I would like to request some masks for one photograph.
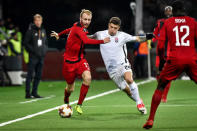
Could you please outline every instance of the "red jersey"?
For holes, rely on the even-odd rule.
[[[152,39],[152,42],[156,42],[157,41],[159,36],[160,36],[160,31],[163,26],[166,19],[162,18],[164,19],[159,19],[157,22],[155,29],[154,27],[154,32],[153,33],[155,37]],[[157,45],[156,52],[156,61],[155,66],[158,68],[162,67],[161,66],[162,61],[161,63],[162,59],[163,61],[164,50],[164,48],[162,52],[160,51],[159,53],[158,48],[158,47]]]
[[[197,57],[197,53],[196,51],[197,45],[195,45],[195,40],[197,37],[197,25],[195,19],[188,16],[181,16],[177,17],[172,17],[168,19],[166,19],[163,27],[160,31],[160,35],[158,44],[159,46],[158,48],[162,50],[163,49],[165,45],[165,41],[168,41],[168,43],[170,47],[169,54],[168,58],[175,58],[188,59],[192,58]]]
[[[157,23],[155,29],[154,27],[154,32],[153,33],[155,37],[155,38],[152,39],[153,42],[156,42],[157,41],[159,36],[160,36],[160,31],[164,24],[164,21],[167,19],[162,18],[164,19],[161,19],[157,20]]]
[[[65,48],[64,58],[66,62],[74,63],[78,62],[82,59],[84,58],[84,53],[83,55],[84,49],[84,44],[100,44],[105,42],[103,40],[99,40],[89,39],[87,36],[88,31],[87,33],[86,27],[85,29],[79,22],[76,22],[71,28],[67,29],[66,29],[58,34],[60,37],[66,34],[69,34]]]

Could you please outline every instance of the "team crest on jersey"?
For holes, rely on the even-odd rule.
[[[118,37],[115,37],[115,42],[118,43]]]
[[[85,27],[83,30],[84,32],[88,32],[88,31]]]

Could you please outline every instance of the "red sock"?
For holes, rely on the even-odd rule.
[[[161,101],[163,91],[161,91],[157,89],[156,89],[152,98],[151,107],[149,118],[148,120],[153,120],[154,121],[155,114],[158,107]]]
[[[72,94],[66,90],[68,89],[66,88],[65,88],[64,95],[64,103],[67,104],[69,103],[69,96]]]
[[[82,105],[83,102],[85,98],[87,93],[88,93],[89,86],[82,84],[80,91],[80,97],[79,95],[78,105]]]
[[[167,99],[168,92],[171,84],[171,82],[169,82],[166,86],[163,93],[162,97],[163,99]]]

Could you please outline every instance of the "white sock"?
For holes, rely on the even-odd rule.
[[[129,85],[132,95],[131,97],[133,97],[131,98],[135,100],[137,105],[142,103],[141,102],[141,101],[139,93],[137,84],[134,82],[133,83]]]

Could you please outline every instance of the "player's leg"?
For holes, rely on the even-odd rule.
[[[75,106],[75,110],[80,114],[84,113],[83,112],[82,108],[82,104],[88,92],[91,81],[91,76],[90,71],[84,71],[82,75],[83,82],[81,86],[79,98],[77,106]]]
[[[192,80],[197,84],[197,60],[195,59],[193,60],[191,60],[191,65],[190,63],[189,68],[186,72],[186,73],[190,78]]]
[[[164,103],[168,102],[167,101],[167,97],[169,89],[170,88],[171,82],[169,82],[166,86],[163,93],[162,98],[161,102],[162,101]],[[159,73],[157,79],[158,81],[159,79],[159,75],[161,72],[163,68],[165,63],[166,63],[166,60],[162,59],[160,59],[158,71]]]
[[[157,88],[154,93],[152,97],[151,107],[149,117],[147,121],[143,127],[143,128],[148,129],[152,128],[153,127],[154,117],[155,119],[155,114],[159,105],[160,104],[163,92],[167,84],[178,77],[183,71],[184,70],[184,66],[176,64],[179,62],[175,61],[172,61],[174,62],[168,61],[170,62],[167,62],[162,71],[160,75],[160,77],[158,83]]]
[[[124,73],[124,78],[127,83],[128,84],[132,95],[131,94],[132,100],[133,98],[136,103],[138,109],[141,113],[146,114],[147,112],[147,111],[143,102],[141,98],[140,97],[138,87],[136,83],[134,81],[132,76],[132,72],[130,71],[128,71]]]
[[[88,92],[91,81],[91,74],[90,70],[89,65],[85,59],[83,59],[79,65],[78,74],[81,74],[81,76],[83,80],[81,87],[80,92],[78,103],[76,107],[75,108],[78,113],[81,114],[83,113],[82,109],[82,105],[85,98]]]
[[[155,114],[159,105],[161,101],[162,96],[164,89],[166,86],[170,81],[165,81],[165,82],[160,79],[158,83],[157,89],[155,91],[152,98],[151,107],[149,117],[147,121],[143,127],[143,128],[147,129],[152,128],[155,116]]]
[[[83,82],[81,86],[80,95],[78,103],[78,105],[82,105],[83,102],[88,92],[89,87],[91,82],[91,75],[90,71],[87,71],[87,70],[83,72],[82,76]]]
[[[167,101],[167,98],[168,92],[170,88],[171,84],[171,82],[169,82],[166,86],[163,93],[162,98],[161,102],[162,101],[164,103],[168,102]]]
[[[67,63],[65,62],[63,66],[63,70],[62,70],[65,81],[66,79],[67,87],[65,88],[64,95],[64,102],[65,104],[69,104],[69,98],[71,94],[74,90],[75,83],[74,83],[76,76],[74,65],[74,64]]]
[[[64,102],[65,104],[69,104],[69,98],[72,92],[74,91],[75,83],[69,84],[67,82],[67,87],[65,88],[64,95]]]

